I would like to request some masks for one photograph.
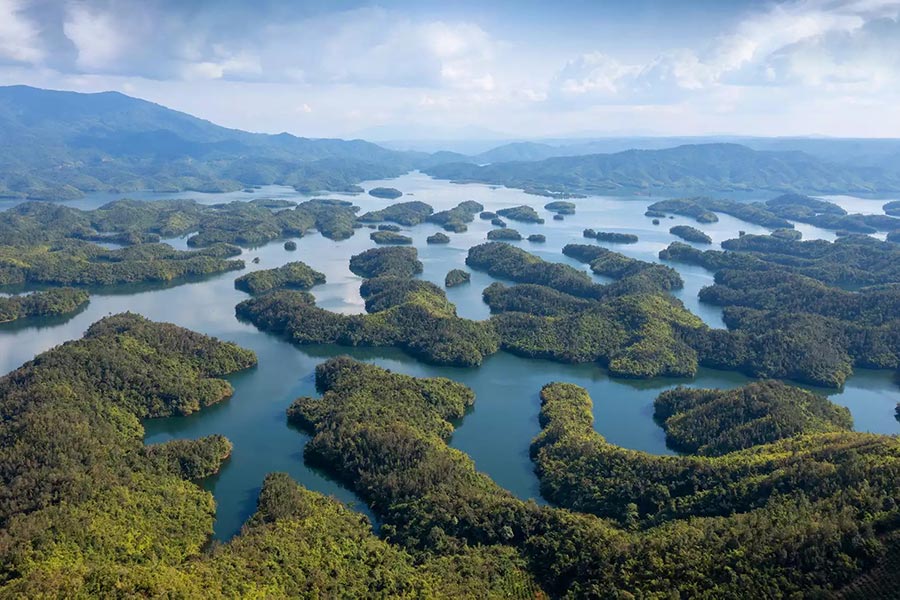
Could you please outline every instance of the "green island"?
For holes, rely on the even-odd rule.
[[[758,377],[783,377],[830,387],[840,387],[855,367],[900,369],[900,318],[897,309],[900,304],[900,247],[865,236],[849,236],[830,242],[820,240],[800,241],[773,236],[747,235],[722,243],[726,251],[701,251],[676,242],[660,253],[661,259],[701,265],[716,272],[714,285],[701,289],[701,301],[725,307],[723,317],[729,332],[711,331],[703,338],[689,341],[700,353],[702,361],[709,366],[738,369]]]
[[[390,199],[395,199],[400,197],[404,194],[395,188],[383,187],[375,187],[368,191],[369,195],[379,198]]]
[[[427,244],[446,244],[450,243],[450,238],[445,234],[441,232],[437,232],[429,236],[425,239]]]
[[[341,315],[316,307],[313,296],[307,292],[279,291],[242,302],[236,306],[236,315],[263,330],[281,335],[297,344],[330,343],[348,346],[395,346],[428,363],[467,367],[478,366],[486,356],[499,350],[499,339],[491,323],[472,321],[458,317],[454,305],[448,301],[443,290],[431,283],[399,277],[378,277],[364,281],[360,289],[368,315]]]
[[[404,226],[413,226],[425,222],[434,211],[430,205],[420,201],[411,201],[391,205],[384,209],[365,213],[358,218],[359,222],[370,223],[374,223],[384,221],[394,222]]]
[[[678,225],[670,228],[669,233],[690,242],[705,244],[712,244],[712,239],[705,232],[693,227],[685,225]]]
[[[494,226],[499,228],[503,228],[507,227],[507,223],[498,217],[495,218],[491,219],[490,223]]]
[[[402,230],[400,226],[387,223],[389,224],[381,224],[377,226],[377,230],[382,231],[395,232],[399,232]]]
[[[0,297],[0,324],[26,318],[67,315],[78,311],[89,302],[89,293],[83,290],[72,288],[59,288],[43,291],[39,291],[28,294],[5,297]]]
[[[519,231],[511,228],[499,228],[488,231],[486,238],[489,240],[506,241],[519,241],[523,239]]]
[[[479,214],[479,218],[483,220],[491,220],[497,218],[497,214],[495,212],[489,211],[483,211]]]
[[[511,207],[497,210],[496,213],[499,217],[504,217],[508,219],[516,221],[541,224],[544,223],[544,219],[540,217],[538,213],[531,207],[526,205],[521,205],[519,206]]]
[[[583,231],[583,237],[603,242],[625,244],[630,244],[637,243],[639,240],[638,235],[615,232],[596,231],[589,228]]]
[[[484,206],[474,201],[468,200],[460,203],[454,208],[443,211],[435,212],[427,217],[427,221],[439,225],[448,231],[459,233],[467,231],[467,224],[473,222],[476,216],[484,210]]]
[[[754,388],[725,393],[714,390],[692,392],[683,407],[675,396],[656,403],[673,412],[669,419],[681,420],[714,446],[716,431],[731,429],[745,436],[740,449],[714,448],[713,455],[656,456],[615,446],[594,431],[591,399],[582,387],[556,382],[542,389],[541,432],[531,447],[544,495],[561,506],[610,519],[659,552],[668,546],[674,554],[657,563],[648,556],[629,564],[652,570],[672,564],[677,573],[669,571],[664,580],[693,596],[727,597],[811,595],[826,594],[862,575],[865,569],[878,563],[885,551],[897,554],[892,496],[897,486],[890,480],[900,458],[896,437],[847,432],[848,417],[838,409],[804,397],[807,392],[769,383],[753,384]],[[766,425],[783,425],[794,431],[788,438],[771,434]],[[742,573],[726,578],[708,578],[709,573]],[[795,399],[808,402],[792,408]],[[871,513],[865,506],[883,507]],[[713,430],[703,433],[704,421]],[[701,407],[711,402],[708,414]],[[727,550],[737,544],[741,552]],[[894,574],[884,576],[891,583]]]
[[[389,230],[379,230],[371,233],[369,238],[377,244],[411,245],[413,241],[411,237]]]
[[[349,267],[352,272],[360,277],[369,278],[388,276],[395,277],[411,277],[422,272],[423,266],[418,257],[418,252],[415,248],[399,247],[386,247],[382,248],[373,248],[351,257]]]
[[[559,215],[570,215],[575,214],[576,205],[574,203],[562,200],[557,200],[544,205],[544,208]]]
[[[466,271],[459,269],[451,269],[445,277],[445,287],[453,287],[470,282],[471,275]]]
[[[295,251],[297,248],[297,244],[294,240],[289,240],[284,243],[284,249],[288,251]]]
[[[60,242],[20,246],[0,246],[0,285],[44,284],[99,287],[138,283],[166,283],[190,277],[198,277],[245,268],[244,261],[229,259],[241,253],[237,247],[224,244],[216,244],[199,250],[189,251],[177,250],[165,244],[144,244],[111,250],[92,243],[73,240],[65,240]]]
[[[534,243],[546,243],[546,236],[543,234],[530,234],[527,238],[528,241]]]
[[[235,288],[253,295],[261,294],[274,290],[283,288],[306,290],[316,285],[325,283],[325,275],[313,269],[301,261],[288,263],[276,268],[251,272],[236,279],[234,283]]]

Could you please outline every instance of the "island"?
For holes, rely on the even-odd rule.
[[[459,269],[452,269],[447,274],[445,278],[445,287],[449,288],[470,282],[471,275],[466,271]]]
[[[26,318],[68,315],[77,312],[89,302],[89,293],[83,290],[72,288],[58,288],[44,291],[39,291],[28,294],[5,297],[0,296],[0,324]]]
[[[384,187],[376,187],[369,190],[368,194],[374,197],[388,199],[395,199],[400,197],[404,194],[401,191],[394,188]]]
[[[255,295],[278,289],[286,288],[306,290],[316,285],[325,283],[325,275],[311,268],[303,262],[297,261],[272,269],[255,271],[237,278],[234,283],[236,289]]]
[[[445,244],[450,243],[450,238],[445,234],[440,232],[436,232],[426,238],[426,243],[431,244]]]
[[[388,230],[379,230],[371,233],[370,238],[377,244],[386,244],[407,245],[412,244],[413,241],[411,237]]]
[[[705,244],[712,244],[712,239],[707,234],[700,230],[690,226],[684,225],[672,226],[669,231],[671,234],[690,242]]]

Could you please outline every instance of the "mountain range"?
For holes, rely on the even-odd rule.
[[[324,191],[360,191],[359,181],[394,177],[417,168],[437,178],[511,186],[542,194],[723,192],[746,190],[770,190],[815,193],[842,192],[854,193],[900,191],[900,140],[833,140],[774,138],[741,138],[747,143],[679,143],[693,138],[651,138],[592,140],[556,144],[525,142],[506,144],[474,156],[445,151],[431,153],[393,150],[363,140],[311,139],[284,133],[273,135],[230,129],[160,105],[115,92],[89,94],[16,86],[0,87],[0,196],[56,200],[71,199],[91,191],[227,191],[268,184],[290,185],[307,194]],[[629,144],[650,149],[627,149]]]

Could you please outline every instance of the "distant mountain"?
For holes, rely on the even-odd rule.
[[[96,190],[128,191],[137,190],[177,191],[182,190],[224,191],[271,183],[291,185],[305,191],[354,189],[354,184],[365,179],[397,176],[417,166],[431,164],[436,161],[424,153],[396,152],[362,140],[308,139],[287,134],[269,135],[230,129],[156,104],[114,92],[90,94],[46,90],[22,86],[0,87],[0,195],[60,200]]]
[[[672,148],[683,145],[728,143],[739,144],[755,150],[776,151],[801,151],[822,160],[852,166],[863,166],[896,169],[900,163],[900,139],[856,138],[788,137],[707,136],[661,136],[657,137],[606,137],[594,139],[564,138],[506,143],[471,156],[467,162],[486,163],[526,160],[542,160],[553,157],[616,153],[628,150],[654,150]]]
[[[602,193],[635,192],[674,193],[700,191],[748,191],[753,190],[796,191],[810,193],[846,192],[852,193],[900,190],[900,175],[895,171],[880,168],[844,166],[822,160],[798,151],[756,151],[740,144],[694,144],[659,150],[631,150],[610,154],[597,154],[548,158],[536,161],[497,162],[482,166],[470,163],[456,163],[436,165],[425,170],[432,176],[462,182],[480,182],[524,189],[534,193]],[[533,152],[535,148],[525,146],[526,152]]]

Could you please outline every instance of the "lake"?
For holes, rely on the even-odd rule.
[[[320,307],[344,313],[361,313],[365,308],[358,289],[362,280],[348,271],[349,256],[374,246],[365,227],[351,238],[337,243],[314,233],[297,240],[298,251],[285,251],[281,240],[242,252],[247,269],[173,287],[149,286],[93,293],[89,306],[73,317],[25,321],[0,326],[0,371],[6,373],[57,344],[80,337],[90,324],[109,314],[130,311],[237,343],[258,353],[259,366],[229,378],[236,392],[229,400],[190,416],[145,421],[147,443],[221,433],[234,443],[233,453],[219,474],[203,482],[219,504],[214,534],[221,540],[233,536],[254,510],[257,494],[266,472],[285,471],[308,488],[336,497],[368,513],[366,506],[351,492],[303,462],[303,450],[309,436],[287,424],[285,410],[297,396],[315,395],[314,368],[329,357],[344,354],[414,376],[445,376],[466,384],[476,392],[475,407],[459,422],[450,444],[472,456],[478,469],[521,498],[541,499],[528,453],[530,441],[538,432],[539,390],[550,381],[568,381],[585,387],[593,397],[596,429],[614,444],[658,454],[669,454],[662,430],[652,420],[652,402],[660,392],[677,385],[730,388],[751,380],[735,373],[702,369],[693,380],[663,378],[637,381],[610,378],[605,369],[595,365],[568,365],[516,357],[504,352],[489,357],[480,368],[464,369],[426,365],[397,350],[314,346],[296,347],[235,319],[234,306],[249,296],[234,289],[233,280],[243,273],[301,260],[327,275],[327,283],[312,289]],[[560,254],[566,243],[598,243],[582,237],[583,228],[637,234],[641,241],[632,245],[599,244],[635,258],[658,261],[657,253],[677,238],[667,232],[675,224],[697,225],[712,237],[714,248],[740,231],[765,234],[767,229],[721,214],[718,224],[699,225],[687,218],[662,219],[657,227],[643,214],[647,205],[661,198],[593,197],[573,200],[578,212],[558,222],[543,207],[549,200],[519,191],[476,184],[457,185],[413,173],[392,180],[365,182],[362,187],[393,186],[408,194],[399,200],[332,194],[328,197],[351,199],[365,212],[406,200],[421,200],[442,211],[464,200],[476,200],[492,211],[525,203],[535,208],[547,221],[543,224],[506,223],[524,234],[543,233],[547,243],[514,243],[550,261],[564,262],[588,273],[588,267]],[[859,371],[839,390],[814,390],[851,409],[857,430],[893,434],[900,432],[893,410],[900,396],[892,371]],[[450,234],[450,245],[426,245],[425,238],[441,228],[427,223],[408,229],[424,265],[423,278],[443,286],[444,275],[452,268],[464,268],[468,248],[484,241],[491,224],[476,218],[465,234]],[[700,267],[672,264],[683,275],[685,287],[674,294],[712,327],[723,327],[720,308],[699,303],[697,291],[713,282],[713,274]],[[205,204],[259,198],[306,199],[289,187],[268,186],[251,193],[130,194],[134,199],[151,200],[166,197],[193,198]],[[470,284],[446,290],[461,316],[481,320],[490,316],[480,292],[496,279],[475,271]],[[885,201],[840,196],[832,199],[855,211],[879,213]],[[90,210],[122,195],[94,194],[66,205]],[[834,233],[798,223],[804,238],[834,239]],[[186,249],[185,238],[166,241]],[[0,201],[0,210],[16,202]]]

